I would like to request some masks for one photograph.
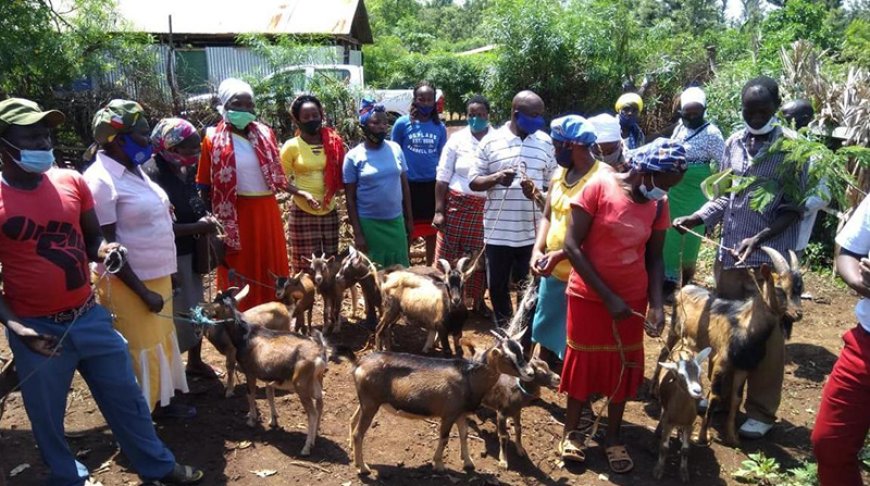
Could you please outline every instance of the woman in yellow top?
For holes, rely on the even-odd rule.
[[[342,139],[333,129],[323,126],[324,115],[321,102],[313,95],[301,95],[291,104],[291,115],[298,129],[297,136],[287,141],[281,149],[281,158],[284,170],[290,180],[288,190],[293,196],[288,225],[291,267],[295,273],[307,266],[303,259],[314,254],[332,256],[336,255],[338,250],[339,222],[334,195],[342,189],[341,168],[345,153],[345,147]]]
[[[567,311],[566,290],[571,267],[563,248],[571,209],[570,202],[577,197],[582,188],[598,169],[598,163],[590,150],[597,138],[592,124],[578,115],[570,115],[551,121],[551,135],[556,152],[556,160],[560,168],[555,172],[551,183],[533,252],[530,265],[533,272],[542,277],[539,286],[538,301],[532,327],[532,341],[541,345],[541,359],[563,358],[566,344],[566,315]]]

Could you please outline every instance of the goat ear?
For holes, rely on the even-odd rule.
[[[250,290],[250,286],[246,284],[243,288],[233,295],[233,299],[238,303],[239,302],[247,296]]]
[[[700,365],[705,361],[707,360],[712,351],[712,347],[706,347],[698,353],[694,360],[696,364]]]
[[[449,263],[446,259],[440,259],[439,258],[438,263],[441,268],[441,269],[445,275],[451,272],[451,267]]]
[[[510,336],[510,339],[515,341],[520,342],[524,334],[525,334],[529,328],[525,327],[512,336]]]
[[[333,262],[335,258],[334,256],[331,256],[329,257],[325,260],[329,263]]]
[[[678,367],[675,363],[669,362],[659,362],[658,364],[664,369],[675,371],[678,371]]]
[[[312,263],[312,260],[308,258],[303,256],[302,258],[301,256],[302,261],[309,264]]]
[[[759,269],[759,271],[762,277],[766,280],[770,279],[771,277],[771,268],[768,264],[764,263],[763,263]]]

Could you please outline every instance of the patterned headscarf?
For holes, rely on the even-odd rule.
[[[385,112],[385,108],[383,104],[378,103],[373,99],[369,97],[365,97],[360,101],[359,120],[360,125],[365,125],[374,113],[381,112]]]
[[[179,118],[166,118],[159,121],[152,131],[151,136],[151,142],[153,147],[156,152],[163,152],[176,146],[189,137],[196,133],[195,127],[189,121]]]
[[[631,162],[632,168],[641,172],[655,172],[664,173],[685,171],[687,167],[685,146],[681,142],[671,139],[660,138],[641,148],[633,156]]]
[[[144,115],[144,110],[140,104],[134,101],[118,99],[114,99],[105,106],[96,112],[93,119],[93,135],[96,142],[101,145],[112,142],[118,134],[123,134],[132,132],[137,127],[141,125],[148,125]]]

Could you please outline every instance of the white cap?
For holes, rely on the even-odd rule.
[[[617,142],[622,140],[621,133],[621,128],[619,122],[616,117],[605,113],[606,114],[600,114],[590,118],[587,121],[592,123],[597,137],[596,143],[608,143]]]
[[[706,107],[706,97],[705,93],[701,88],[697,87],[690,87],[683,91],[680,97],[681,108],[685,108],[688,104],[697,103],[705,107]]]

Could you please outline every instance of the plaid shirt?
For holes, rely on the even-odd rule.
[[[736,250],[743,240],[754,236],[764,229],[770,226],[779,215],[787,211],[801,212],[801,208],[788,198],[783,192],[779,192],[771,203],[761,212],[753,211],[750,206],[752,193],[757,183],[739,193],[729,193],[706,203],[697,213],[708,228],[714,227],[717,223],[722,222],[722,245]],[[783,135],[782,128],[776,127],[770,141],[761,148],[755,157],[750,156],[746,146],[749,136],[748,132],[741,130],[732,135],[727,141],[720,170],[732,169],[735,176],[754,176],[760,179],[779,179],[776,169],[786,156],[784,152],[768,153],[768,149],[771,143]],[[799,227],[799,220],[779,234],[763,242],[763,246],[768,246],[786,255],[789,249],[795,250]],[[758,247],[740,267],[758,267],[764,263],[772,263],[767,255]],[[717,259],[722,262],[725,269],[737,268],[737,262],[734,256],[720,248]]]

